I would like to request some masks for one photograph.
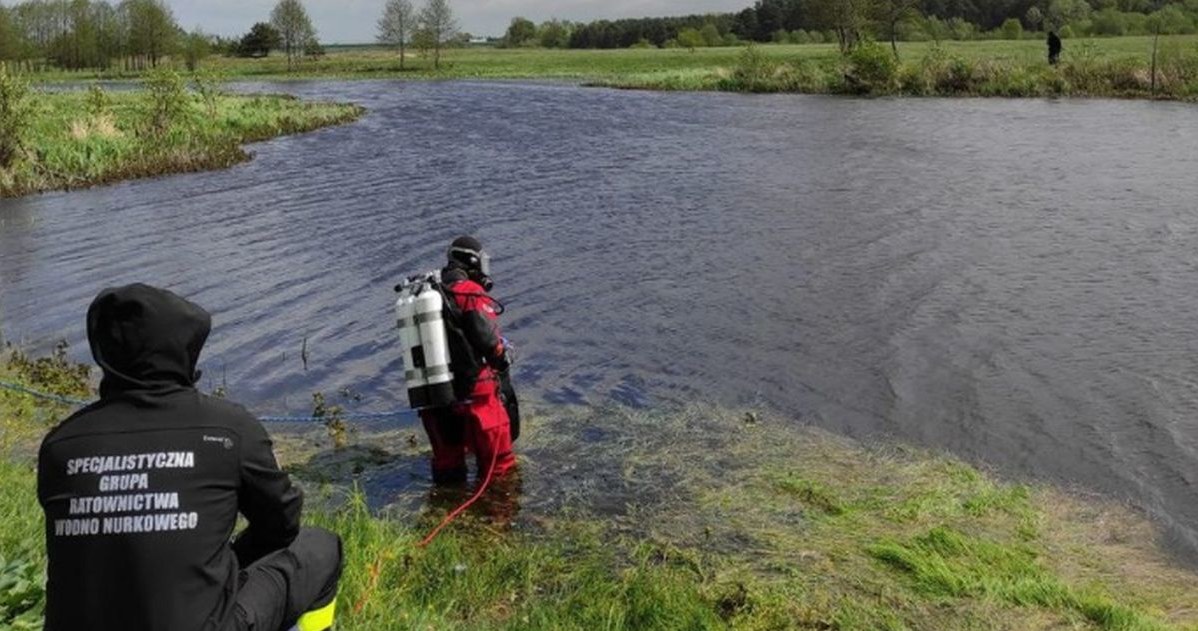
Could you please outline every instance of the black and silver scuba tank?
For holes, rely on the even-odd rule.
[[[396,304],[397,322],[404,354],[405,377],[410,407],[416,409],[449,405],[455,402],[454,377],[451,367],[451,358],[444,318],[445,298],[440,287],[440,273],[433,272],[413,277],[396,287],[399,297]]]

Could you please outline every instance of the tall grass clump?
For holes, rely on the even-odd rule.
[[[1184,46],[1178,43],[1173,43],[1162,48],[1160,55],[1157,80],[1161,91],[1167,94],[1175,94],[1184,98],[1191,98],[1198,97],[1198,44]]]
[[[148,134],[160,138],[168,133],[192,113],[192,101],[187,91],[184,81],[178,73],[168,68],[164,67],[153,71],[145,78],[144,87],[145,126]]]
[[[778,74],[781,64],[763,53],[757,46],[751,44],[745,48],[738,58],[730,76],[721,80],[721,89],[752,92],[775,92],[785,90],[784,86],[780,85]]]
[[[934,597],[994,599],[1022,607],[1035,606],[1074,612],[1105,631],[1164,631],[1170,627],[1155,618],[1115,601],[1110,595],[1094,589],[1079,589],[1069,586],[1045,568],[1034,550],[1028,546],[1005,544],[966,534],[951,528],[939,526],[904,542],[888,540],[870,546],[869,553],[879,560],[908,575],[917,590]]]
[[[931,94],[942,95],[949,95],[970,94],[975,84],[975,62],[959,56],[946,55],[942,49],[936,47],[930,51],[923,61],[923,71],[930,75]]]
[[[206,115],[210,118],[215,118],[220,97],[223,95],[223,77],[211,69],[202,69],[193,74],[193,88]]]
[[[86,103],[86,110],[91,117],[98,118],[108,115],[113,101],[103,87],[98,84],[91,84],[87,90]]]
[[[717,89],[728,91],[736,91],[760,93],[795,92],[823,92],[827,90],[827,73],[818,62],[809,59],[797,58],[783,60],[769,55],[755,44],[750,44],[741,53],[730,71],[716,73]]]
[[[899,63],[891,51],[876,42],[868,41],[855,47],[845,56],[844,65],[842,91],[853,94],[890,94],[898,89]]]

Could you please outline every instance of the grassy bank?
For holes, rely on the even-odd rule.
[[[1054,69],[1045,62],[1045,43],[1039,38],[1016,40],[905,42],[899,44],[900,61],[841,57],[834,44],[756,45],[753,59],[746,63],[744,48],[588,50],[500,49],[468,49],[447,51],[441,70],[434,70],[430,61],[412,53],[401,72],[395,52],[376,48],[336,51],[320,59],[306,61],[290,74],[282,57],[259,59],[210,58],[205,65],[231,78],[471,78],[568,79],[604,86],[647,89],[969,96],[1044,96],[1055,95],[1190,99],[1198,95],[1198,36],[1179,35],[1160,37],[1155,91],[1152,79],[1153,38],[1141,36],[1066,40],[1062,64]],[[46,74],[46,79],[77,79],[95,76],[87,73]]]
[[[896,59],[889,47],[878,44],[866,45],[844,56],[782,58],[758,46],[741,52],[733,63],[711,69],[648,72],[594,81],[593,85],[637,89],[674,90],[712,90],[769,93],[784,92],[862,95],[1041,97],[1053,96],[1139,98],[1182,100],[1198,100],[1198,43],[1179,39],[1166,42],[1158,51],[1154,68],[1152,57],[1127,47],[1104,49],[1102,40],[1075,45],[1056,67],[1037,58],[1026,46],[980,46],[970,49],[947,46],[908,47],[907,54]]]
[[[8,168],[0,168],[0,198],[53,190],[80,188],[122,180],[227,167],[249,158],[242,144],[356,120],[364,110],[354,105],[305,102],[283,95],[237,96],[212,93],[206,99],[179,88],[165,87],[156,95],[150,91],[105,93],[96,87],[92,91],[34,92],[29,99],[32,107],[20,157]]]
[[[421,502],[422,508],[372,511],[366,503],[425,496],[426,481],[411,480],[385,498],[370,498],[352,488],[372,488],[376,471],[422,471],[424,442],[407,440],[408,429],[358,437],[350,447],[334,453],[319,434],[279,437],[287,466],[305,481],[310,500],[309,521],[332,528],[345,538],[348,553],[339,629],[859,629],[1029,630],[1038,629],[1158,630],[1198,628],[1198,589],[1195,574],[1173,566],[1155,546],[1153,528],[1122,507],[1044,487],[1006,484],[952,459],[900,447],[867,447],[778,419],[711,410],[647,413],[612,410],[556,409],[534,415],[521,442],[522,476],[423,550],[414,544],[452,502]],[[64,410],[33,404],[23,397],[0,391],[7,454],[0,464],[0,624],[38,628],[43,542],[27,442]],[[0,367],[0,377],[62,392],[77,392],[82,383],[65,362],[34,375],[25,363]]]

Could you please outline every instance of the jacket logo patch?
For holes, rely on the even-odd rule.
[[[220,443],[227,451],[233,448],[234,444],[232,439],[228,437],[220,437],[204,435],[202,438],[203,442],[207,442]]]

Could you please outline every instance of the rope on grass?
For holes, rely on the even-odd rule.
[[[45,400],[67,405],[79,407],[89,405],[89,401],[36,391],[18,384],[0,381],[0,388],[12,391],[39,399]]]
[[[262,416],[257,419],[262,422],[289,423],[325,422],[332,418],[336,418],[344,421],[355,422],[397,419],[413,416],[415,412],[406,409],[388,412],[341,414],[334,416]],[[90,405],[93,401],[79,399],[37,391],[15,383],[0,381],[0,389],[16,392],[31,397],[74,407],[81,407]]]

